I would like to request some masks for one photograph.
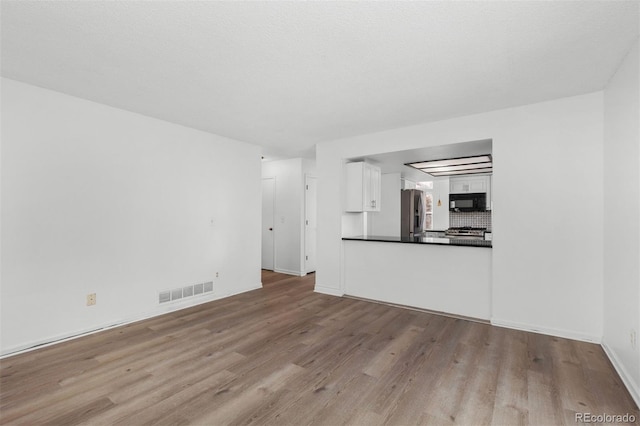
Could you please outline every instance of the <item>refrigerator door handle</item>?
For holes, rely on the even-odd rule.
[[[421,232],[423,230],[424,210],[424,201],[423,194],[419,194],[418,199],[418,227]]]

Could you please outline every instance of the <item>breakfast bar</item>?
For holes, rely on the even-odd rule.
[[[490,316],[492,252],[491,241],[422,237],[413,238],[368,236],[368,237],[343,237],[344,291],[346,295],[412,307],[459,316],[489,321]]]
[[[485,247],[488,248],[492,248],[492,241],[488,240],[479,239],[454,238],[444,237],[411,236],[407,237],[384,236],[357,236],[353,237],[343,237],[342,240],[357,241],[370,241],[396,243],[419,244],[430,244],[452,246]]]

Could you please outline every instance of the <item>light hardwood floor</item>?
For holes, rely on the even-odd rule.
[[[575,424],[575,413],[640,414],[599,345],[517,331],[364,301],[313,293],[314,275],[294,277],[264,271],[261,289],[0,360],[0,424],[182,425],[264,424],[293,425],[317,424],[392,425],[421,424],[531,424],[540,425]]]

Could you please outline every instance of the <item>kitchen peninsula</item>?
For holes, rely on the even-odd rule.
[[[489,240],[440,237],[416,236],[410,236],[406,237],[398,236],[376,236],[370,235],[368,236],[342,237],[343,240],[358,241],[371,241],[396,243],[419,244],[432,244],[454,246],[467,246],[492,248],[492,241]]]
[[[361,236],[357,237],[343,237],[344,291],[346,295],[413,307],[459,316],[489,321],[490,316],[492,253],[492,241],[425,237],[400,237]]]
[[[491,319],[492,239],[492,207],[491,184],[493,161],[490,138],[433,148],[347,159],[344,168],[344,198],[342,221],[342,268],[340,293],[352,296],[484,321]]]

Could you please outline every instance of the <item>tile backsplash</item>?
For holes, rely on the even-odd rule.
[[[463,227],[486,228],[490,232],[492,228],[491,211],[484,211],[482,212],[450,212],[449,217],[449,227]]]

